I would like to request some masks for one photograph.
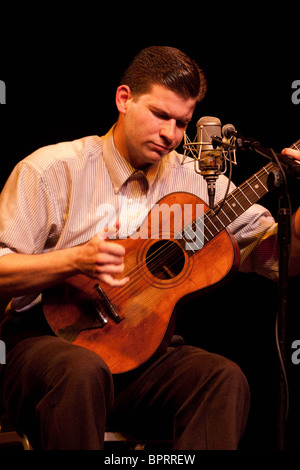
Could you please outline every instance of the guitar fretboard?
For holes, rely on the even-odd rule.
[[[230,193],[222,206],[222,202],[221,202],[215,206],[213,210],[208,210],[204,215],[204,243],[208,242],[248,209],[268,192],[267,178],[271,171],[277,167],[271,162],[260,170],[239,186],[231,193]],[[221,203],[221,207],[219,211],[220,205]]]
[[[203,217],[194,220],[192,224],[186,227],[178,241],[190,257],[216,236],[230,224],[261,198],[269,191],[267,183],[268,176],[272,170],[278,167],[270,162],[233,191],[228,196],[225,201],[221,201],[212,209],[205,212]],[[187,238],[187,234],[190,239]]]
[[[300,139],[294,143],[290,148],[295,149],[300,151]]]
[[[190,226],[185,227],[180,244],[184,247],[189,256],[193,255],[197,251],[205,244],[211,240],[266,194],[269,190],[267,180],[270,173],[279,168],[272,162],[270,162],[229,194],[225,201],[221,201],[213,208],[204,213],[204,217],[194,220]],[[300,150],[300,139],[289,148]],[[196,238],[191,244],[184,234],[189,234],[191,239]],[[197,232],[202,234],[198,241],[197,239]]]

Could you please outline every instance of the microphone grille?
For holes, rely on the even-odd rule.
[[[222,129],[222,134],[223,132],[224,137],[228,138],[232,137],[231,136],[230,132],[235,131],[236,131],[235,127],[231,124],[228,124],[224,125]]]
[[[211,141],[212,136],[216,135],[221,138],[221,122],[218,118],[210,116],[204,116],[199,119],[196,126],[197,126],[197,130],[198,140],[202,141],[203,140],[208,143],[212,142]]]
[[[221,126],[221,122],[218,118],[210,116],[204,116],[200,118],[197,123],[197,127],[199,125],[212,125]]]

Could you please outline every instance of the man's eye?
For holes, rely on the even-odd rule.
[[[153,115],[154,115],[159,119],[166,121],[170,120],[171,119],[170,116],[156,111],[152,111]],[[181,129],[185,129],[186,128],[188,123],[185,122],[185,121],[177,120],[176,123],[177,127]]]
[[[157,112],[154,112],[153,114],[160,119],[164,120],[168,120],[169,118],[167,115],[161,114]]]
[[[177,127],[181,128],[185,128],[187,127],[187,123],[182,121],[177,121]]]

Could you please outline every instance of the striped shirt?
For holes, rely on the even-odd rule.
[[[39,254],[52,250],[60,250],[86,242],[106,226],[114,225],[116,218],[122,221],[120,229],[125,237],[135,232],[153,206],[163,197],[174,192],[190,192],[207,203],[207,186],[202,177],[194,171],[194,161],[188,158],[182,165],[182,156],[174,151],[169,154],[160,162],[149,167],[147,171],[136,170],[121,156],[114,144],[113,127],[104,137],[90,136],[70,142],[65,142],[44,147],[36,151],[17,164],[5,185],[0,197],[0,256],[10,253]],[[270,213],[260,205],[255,204],[228,226],[239,244],[241,255],[240,271],[255,271],[274,280],[278,276],[278,259],[276,238],[277,226]],[[16,311],[27,308],[40,300],[40,293],[14,298],[12,306]],[[223,199],[227,186],[228,179],[221,174],[216,183],[216,202]]]

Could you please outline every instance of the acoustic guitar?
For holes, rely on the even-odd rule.
[[[174,311],[179,300],[186,299],[215,287],[229,278],[239,265],[239,249],[237,243],[226,227],[268,192],[268,179],[273,170],[279,169],[274,163],[270,162],[233,191],[223,202],[210,209],[197,197],[189,193],[172,193],[166,196],[154,206],[139,229],[139,237],[135,238],[117,239],[117,243],[123,244],[126,250],[124,276],[130,276],[129,282],[123,287],[110,287],[83,274],[78,274],[43,292],[43,307],[45,318],[55,334],[76,345],[92,350],[103,358],[113,374],[119,374],[135,369],[144,363],[168,344],[174,330]],[[190,250],[186,238],[186,225],[184,205],[189,203],[194,207],[202,203],[205,207],[204,217],[192,220],[192,226],[203,230],[202,245]],[[172,230],[167,240],[160,223],[155,239],[150,237],[151,221],[155,219],[153,211],[159,211],[163,203],[178,210],[173,213]],[[300,140],[291,147],[298,148]]]

